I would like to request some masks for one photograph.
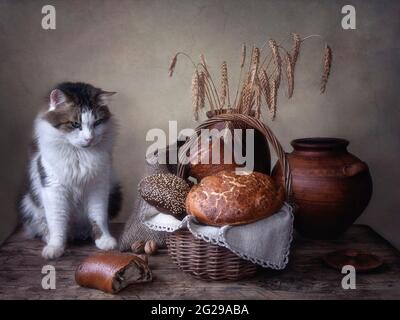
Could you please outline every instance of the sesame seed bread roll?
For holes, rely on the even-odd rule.
[[[156,174],[148,176],[142,179],[139,184],[139,193],[146,202],[155,207],[162,212],[176,216],[180,216],[186,214],[185,205],[186,196],[189,193],[190,187],[186,181],[175,175],[166,173],[168,174]]]

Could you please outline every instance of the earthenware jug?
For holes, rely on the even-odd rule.
[[[333,138],[306,138],[293,140],[291,144],[294,149],[292,153],[288,154],[288,158],[292,173],[293,199],[297,209],[295,215],[295,228],[302,235],[316,239],[335,238],[346,230],[362,213],[368,204],[372,194],[372,180],[367,164],[347,151],[348,141],[343,139]],[[272,174],[277,181],[281,181],[281,171],[279,166],[275,166]]]
[[[232,150],[232,163],[224,163],[224,141],[225,137],[221,137],[219,145],[220,147],[220,159],[219,164],[212,164],[212,156],[213,144],[212,139],[208,145],[202,146],[199,142],[198,153],[191,156],[189,174],[189,175],[199,180],[205,177],[216,173],[223,170],[232,170],[242,165],[237,164],[234,160],[233,149]],[[246,157],[253,156],[254,158],[254,171],[262,172],[269,175],[271,166],[270,153],[269,147],[267,142],[263,136],[259,131],[254,130],[254,155],[246,155]],[[243,157],[246,153],[246,129],[251,129],[250,127],[239,122],[229,121],[224,122],[218,122],[207,127],[210,130],[214,129],[221,130],[228,128],[232,135],[230,136],[234,137],[234,129],[242,129],[241,140],[240,142],[233,140],[233,146],[237,143],[241,143],[241,148]],[[231,109],[218,109],[220,110],[208,111],[206,116],[210,119],[217,115],[235,112]],[[201,159],[200,163],[191,159]],[[208,157],[208,161],[203,161]]]

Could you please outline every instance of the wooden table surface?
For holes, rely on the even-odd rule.
[[[155,278],[152,283],[132,285],[116,295],[106,294],[96,290],[79,287],[74,280],[74,272],[80,260],[97,250],[93,244],[75,245],[69,247],[66,255],[56,261],[45,261],[40,255],[43,244],[39,241],[25,238],[21,232],[17,232],[8,239],[0,249],[0,299],[396,299],[400,299],[400,253],[370,228],[363,225],[353,225],[340,239],[333,241],[314,241],[295,236],[288,267],[282,271],[261,270],[256,277],[236,282],[209,282],[198,280],[180,271],[173,263],[164,250],[148,259]],[[384,266],[371,273],[357,273],[355,290],[344,290],[341,286],[341,281],[344,275],[339,272],[324,265],[321,260],[322,255],[331,251],[350,247],[376,254],[384,260]],[[56,290],[43,290],[41,284],[43,275],[41,271],[45,264],[55,265],[56,273]],[[113,234],[117,236],[122,229],[122,224],[112,224]]]

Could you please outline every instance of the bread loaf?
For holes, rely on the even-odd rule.
[[[148,266],[147,262],[135,255],[111,251],[109,252],[98,253],[90,256],[81,263],[76,270],[75,275],[75,280],[80,286],[98,289],[108,293],[116,293],[131,284],[136,283],[147,282],[152,280],[152,274]]]
[[[215,226],[247,224],[269,216],[280,210],[284,200],[284,192],[283,187],[276,184],[271,177],[258,172],[254,172],[242,175],[236,175],[234,171],[222,171],[214,175],[203,178],[199,184],[192,187],[186,199],[186,209],[187,213],[193,215],[202,223]]]
[[[165,173],[167,174],[156,174],[145,177],[139,183],[139,187],[138,189],[139,193],[146,202],[155,207],[162,212],[176,216],[185,215],[185,200],[190,188],[188,184],[184,180],[173,174]]]

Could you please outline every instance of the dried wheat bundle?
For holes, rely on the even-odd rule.
[[[240,60],[240,67],[239,78],[234,99],[231,105],[230,86],[228,74],[228,66],[226,60],[221,64],[219,89],[217,89],[204,55],[200,54],[200,60],[197,64],[189,55],[183,52],[176,53],[171,60],[168,71],[170,76],[173,75],[179,55],[183,55],[191,61],[194,69],[192,80],[192,107],[195,120],[199,119],[199,111],[207,105],[211,111],[226,109],[230,109],[238,113],[253,114],[259,119],[264,104],[269,113],[272,121],[277,115],[279,90],[281,86],[283,72],[286,77],[287,96],[289,100],[293,96],[295,84],[295,70],[300,54],[302,43],[311,38],[322,38],[318,35],[313,35],[302,38],[296,33],[292,33],[292,48],[288,51],[281,43],[277,43],[274,39],[269,39],[262,47],[252,46],[251,51],[248,55],[246,44],[242,44]],[[326,43],[324,51],[323,70],[320,89],[321,93],[325,92],[332,64],[332,48]],[[247,55],[249,59],[246,65]]]

